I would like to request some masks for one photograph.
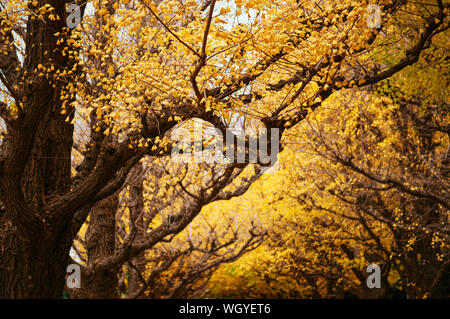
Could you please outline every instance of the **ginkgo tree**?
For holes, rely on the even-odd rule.
[[[346,94],[310,118],[293,137],[284,155],[291,159],[284,169],[263,182],[269,190],[263,196],[253,191],[246,193],[247,201],[264,203],[253,208],[261,214],[269,209],[273,213],[262,218],[271,230],[269,239],[260,250],[252,253],[239,262],[222,268],[212,281],[212,290],[216,296],[236,296],[249,294],[254,297],[288,297],[341,298],[351,295],[361,298],[384,298],[394,293],[413,298],[442,298],[448,296],[449,287],[448,280],[450,242],[448,220],[448,182],[445,177],[448,171],[448,152],[449,142],[444,103],[427,105],[424,115],[420,116],[416,99],[394,102],[386,98],[378,99],[372,96],[358,97],[353,94]],[[381,289],[371,289],[366,284],[368,275],[367,268],[371,263],[381,266]],[[336,125],[329,129],[323,122],[332,121]],[[347,103],[345,111],[338,107],[341,103]],[[428,122],[420,120],[428,117]]]
[[[286,135],[285,149],[280,158],[282,169],[273,175],[259,180],[236,206],[241,206],[243,202],[258,203],[254,208],[271,230],[269,238],[262,247],[235,263],[222,267],[213,277],[210,286],[213,296],[290,297],[339,298],[354,296],[361,298],[399,297],[418,298],[448,298],[450,286],[448,281],[450,244],[448,179],[450,138],[448,106],[448,30],[438,36],[414,66],[371,88],[344,90],[329,98],[322,107]],[[367,283],[369,264],[380,265],[380,289],[371,289]],[[412,17],[402,28],[414,26],[417,18],[421,13],[417,7],[402,13]],[[379,63],[392,63],[390,53],[382,55]],[[401,31],[386,35],[389,41],[403,36]],[[234,204],[225,204],[215,209],[230,209]],[[254,189],[268,189],[262,194]]]
[[[2,203],[0,241],[0,296],[5,297],[61,297],[69,254],[73,240],[95,204],[120,189],[130,171],[143,156],[160,157],[171,154],[170,133],[180,125],[195,118],[205,121],[223,132],[239,120],[268,130],[279,129],[282,134],[300,122],[334,92],[343,88],[368,86],[384,80],[416,62],[435,36],[447,28],[448,3],[437,0],[425,6],[425,16],[393,63],[383,68],[365,57],[376,48],[381,31],[368,24],[368,1],[150,1],[76,1],[78,18],[69,17],[68,2],[56,0],[2,0],[0,10],[0,74],[2,98],[0,112],[4,128],[0,151],[0,199]],[[196,215],[183,215],[175,225],[162,224],[146,236],[144,245],[138,245],[94,264],[94,268],[102,270],[112,263],[119,264],[133,254],[138,254],[171,233],[181,232]],[[381,29],[389,28],[397,13],[409,5],[409,1],[377,1]],[[216,182],[222,183],[249,163],[231,163]],[[74,137],[74,127],[81,118],[89,123],[80,145]],[[76,151],[83,158],[73,172],[70,165]]]
[[[246,178],[231,177],[225,187],[216,181],[222,175],[217,172],[217,167],[194,168],[165,158],[157,162],[137,164],[127,176],[123,190],[99,202],[92,208],[88,219],[82,227],[72,246],[75,252],[74,258],[81,270],[81,288],[66,287],[66,292],[73,298],[116,298],[120,297],[135,298],[145,297],[160,298],[177,298],[189,296],[202,296],[209,278],[220,264],[231,262],[260,245],[266,234],[264,227],[256,218],[246,215],[221,213],[213,215],[209,214],[198,214],[202,207],[210,202],[227,199],[243,193],[259,175],[251,174]],[[158,242],[148,241],[148,235],[163,224],[168,225],[167,238],[161,238]],[[173,229],[184,216],[197,216],[183,232],[177,234]],[[116,262],[116,255],[127,254],[126,259]],[[132,248],[139,245],[146,248],[137,253]],[[200,176],[202,182],[198,182],[198,173],[201,169],[205,173]],[[103,267],[99,269],[93,266],[101,262]],[[214,197],[202,196],[202,194],[213,193]]]

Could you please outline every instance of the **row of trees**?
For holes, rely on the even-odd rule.
[[[438,38],[415,66],[368,90],[350,90],[334,95],[317,111],[287,136],[286,149],[280,159],[283,169],[280,173],[265,182],[269,190],[264,196],[247,193],[251,202],[266,201],[257,208],[262,212],[269,209],[276,214],[265,218],[272,224],[269,241],[265,242],[262,252],[253,252],[243,260],[222,268],[213,281],[213,293],[218,296],[236,296],[248,294],[254,297],[291,297],[338,298],[355,296],[360,298],[399,297],[420,298],[442,298],[450,295],[449,172],[449,138],[448,69],[449,65],[447,35]],[[366,284],[368,264],[378,264],[382,271],[382,289],[369,289]],[[227,290],[221,289],[220,281],[228,282]],[[388,32],[385,37],[396,37]]]

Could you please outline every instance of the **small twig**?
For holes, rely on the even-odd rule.
[[[147,4],[145,4],[145,5],[151,13],[163,26],[167,31],[171,34],[181,43],[196,55],[201,58],[201,55],[190,46],[182,40],[165,24]]]
[[[21,102],[20,98],[16,94],[15,90],[11,87],[2,72],[0,72],[0,79],[12,96],[16,102],[16,106],[20,117],[24,115],[23,109],[22,108],[20,104]]]

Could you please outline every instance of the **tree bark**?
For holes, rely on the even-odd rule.
[[[116,222],[115,218],[118,202],[117,192],[109,197],[98,202],[91,210],[89,220],[89,224],[85,239],[88,258],[88,268],[100,259],[109,256],[114,255],[115,247],[115,232]],[[118,267],[113,267],[104,271],[100,271],[93,268],[88,272],[82,272],[81,283],[81,289],[73,289],[71,294],[72,298],[104,298],[111,299],[118,298]]]
[[[135,240],[138,240],[144,236],[144,226],[143,213],[144,209],[143,194],[143,184],[144,176],[142,163],[138,163],[135,167],[130,175],[131,179],[129,183],[130,220],[134,223],[137,228]],[[129,268],[128,296],[134,296],[137,291],[139,291],[142,285],[139,275],[144,272],[146,263],[145,260],[145,252],[141,252],[129,260],[133,266]]]
[[[61,240],[54,246],[46,240],[31,240],[26,238],[5,216],[0,216],[0,298],[62,298],[63,284],[65,282],[66,268],[70,260],[69,253],[71,241]]]

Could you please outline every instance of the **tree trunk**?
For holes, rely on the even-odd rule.
[[[0,216],[0,298],[61,298],[65,279],[67,265],[70,259],[69,256],[70,244],[59,242],[58,246],[52,245],[44,240],[30,240],[20,233],[5,216]]]
[[[144,177],[142,163],[138,163],[134,168],[130,175],[129,188],[129,198],[130,220],[134,223],[137,228],[135,240],[137,241],[145,235],[143,213],[144,209],[143,194],[143,183]],[[146,264],[145,259],[145,252],[142,252],[130,259],[130,261],[134,267],[130,267],[129,272],[128,292],[128,296],[135,296],[138,298],[143,295],[137,296],[142,287],[142,283],[138,275],[144,273]]]
[[[94,265],[99,259],[112,256],[115,250],[115,231],[116,221],[115,219],[118,202],[118,197],[116,193],[97,203],[91,210],[89,220],[89,224],[85,239],[88,258],[88,267]],[[109,299],[118,298],[118,271],[117,266],[103,271],[94,270],[88,273],[83,272],[81,279],[81,289],[73,289],[72,298],[105,298]]]
[[[13,222],[7,208],[0,214],[0,297],[5,298],[61,298],[72,239],[72,235],[68,229],[67,225],[59,225],[51,234],[45,231],[40,222],[30,222],[21,230]],[[28,205],[43,221],[45,214],[42,210],[48,198],[56,194],[61,194],[68,191],[70,186],[70,166],[72,127],[61,123],[61,116],[52,111],[43,125],[39,126],[36,133],[37,142],[34,143],[31,153],[24,170],[20,187],[18,181],[12,179],[8,182],[6,175],[2,189],[2,198],[9,202],[5,207],[14,207],[22,215],[21,205]],[[24,196],[18,201],[15,197],[21,188]],[[32,231],[33,235],[25,233],[24,229]]]

